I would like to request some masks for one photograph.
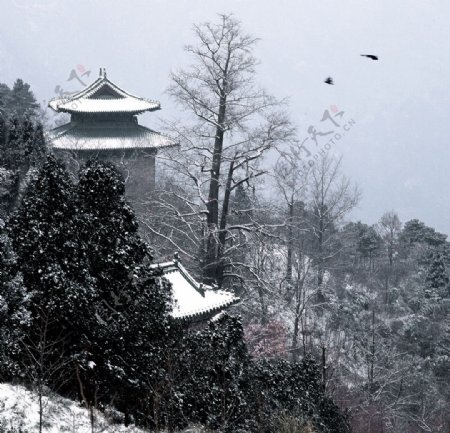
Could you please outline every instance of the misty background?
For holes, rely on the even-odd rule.
[[[83,80],[88,84],[97,78],[99,67],[105,67],[111,80],[131,93],[161,101],[162,111],[140,117],[140,123],[157,129],[161,119],[180,117],[180,111],[164,92],[168,85],[170,71],[190,63],[182,47],[193,41],[192,24],[215,20],[217,13],[233,12],[247,32],[261,39],[255,53],[261,62],[258,73],[259,83],[278,98],[289,97],[291,118],[298,127],[300,139],[306,138],[308,126],[319,125],[324,110],[335,104],[346,116],[357,123],[332,150],[343,155],[344,171],[362,188],[363,196],[359,206],[350,216],[372,225],[388,210],[395,209],[403,222],[415,217],[445,233],[450,233],[450,205],[448,201],[449,133],[450,90],[448,80],[450,73],[449,29],[450,3],[443,0],[410,0],[388,1],[346,0],[339,2],[331,0],[280,0],[276,2],[265,0],[190,1],[129,0],[125,2],[116,0],[0,0],[0,81],[11,86],[17,77],[28,81],[41,105],[56,95],[54,90],[58,85],[66,91],[80,90],[80,83],[68,80],[71,70],[81,65],[92,74]],[[379,55],[378,62],[359,56],[366,53]],[[322,81],[330,75],[336,84],[330,87]]]

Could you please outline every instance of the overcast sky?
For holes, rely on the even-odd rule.
[[[386,210],[395,209],[403,222],[415,217],[445,233],[450,233],[449,173],[450,163],[450,49],[450,2],[446,0],[250,0],[205,1],[195,0],[0,0],[0,81],[11,85],[18,76],[30,83],[40,102],[53,98],[56,85],[66,90],[76,90],[78,83],[68,80],[71,70],[80,65],[93,72],[87,81],[97,78],[99,66],[106,67],[110,79],[132,93],[161,101],[163,110],[155,114],[148,114],[141,122],[151,126],[157,125],[157,117],[170,118],[177,116],[177,109],[164,93],[170,71],[186,63],[182,45],[192,41],[192,24],[216,19],[216,14],[233,12],[248,32],[261,38],[255,54],[260,60],[259,81],[269,92],[279,97],[289,97],[292,119],[298,126],[300,138],[308,138],[307,128],[313,124],[320,131],[323,112],[333,106],[345,111],[344,120],[354,119],[355,124],[332,148],[342,154],[345,172],[363,189],[363,200],[351,217],[374,224]],[[361,52],[379,55],[379,62],[360,57]],[[333,77],[335,85],[331,86],[322,82],[328,75]]]

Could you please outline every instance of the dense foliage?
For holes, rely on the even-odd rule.
[[[39,118],[38,105],[29,85],[18,78],[11,89],[5,84],[0,83],[0,217],[4,218],[18,205],[20,198],[36,169],[42,165],[47,151],[44,136],[43,127]]]
[[[182,324],[170,318],[170,286],[151,265],[152,259],[147,246],[140,238],[133,211],[125,201],[123,178],[111,164],[91,161],[80,169],[78,185],[72,184],[63,165],[50,156],[37,177],[30,185],[19,208],[1,234],[2,260],[1,312],[3,319],[0,328],[2,354],[0,374],[3,380],[21,380],[35,387],[41,395],[47,387],[81,399],[88,408],[112,405],[124,413],[125,419],[153,429],[182,427],[190,423],[200,423],[216,431],[273,431],[276,420],[284,414],[313,423],[319,431],[348,432],[346,421],[324,393],[317,367],[308,357],[301,363],[255,361],[248,355],[240,320],[225,315],[200,331],[182,331]]]

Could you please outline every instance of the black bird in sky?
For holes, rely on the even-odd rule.
[[[366,57],[371,59],[374,60],[378,60],[378,56],[370,54],[361,54],[362,57]]]
[[[330,85],[334,85],[333,79],[331,77],[327,77],[324,81],[325,83]]]

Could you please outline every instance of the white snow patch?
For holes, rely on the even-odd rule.
[[[173,307],[172,316],[175,318],[185,318],[192,317],[206,313],[218,312],[238,302],[239,298],[232,293],[224,290],[215,290],[213,287],[197,282],[181,264],[178,260],[168,262],[158,263],[151,265],[154,269],[161,269],[163,272],[163,277],[171,283],[172,287],[172,301]]]
[[[23,386],[4,383],[0,385],[0,426],[3,421],[4,427],[19,429],[25,432],[30,433],[39,431],[39,414],[38,395]],[[53,395],[44,397],[44,423],[43,433],[59,433],[64,432],[73,433],[90,433],[92,432],[88,410],[82,407],[76,402],[57,395]],[[104,415],[95,410],[95,432],[122,433],[143,433],[144,431],[133,426],[126,427],[122,424],[112,424]]]
[[[205,289],[203,295],[193,287],[181,272],[177,271],[165,274],[164,277],[172,283],[173,297],[175,301],[172,314],[175,318],[192,316],[198,314],[206,313],[213,310],[225,307],[235,302],[236,298],[232,293],[220,290]]]

